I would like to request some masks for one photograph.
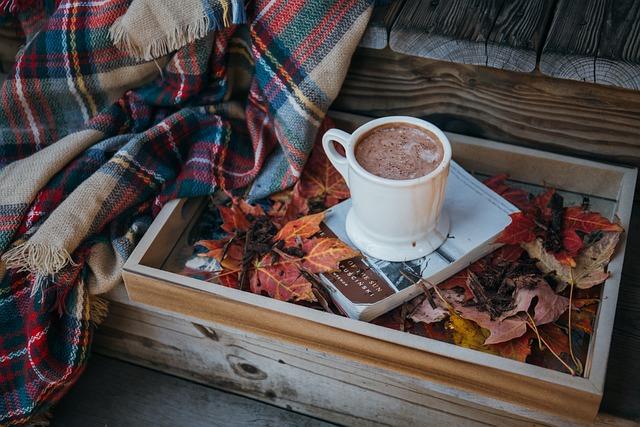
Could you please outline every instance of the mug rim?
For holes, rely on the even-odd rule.
[[[359,174],[380,184],[396,187],[402,187],[418,185],[429,181],[440,174],[448,168],[452,157],[452,151],[449,140],[444,133],[436,126],[432,123],[422,119],[408,116],[388,116],[375,119],[361,125],[351,134],[351,141],[345,153],[351,167]],[[360,138],[363,134],[388,123],[402,123],[420,127],[434,134],[439,140],[443,147],[444,154],[442,160],[434,170],[427,174],[416,178],[400,180],[381,177],[368,171],[358,163],[355,157],[355,147]]]

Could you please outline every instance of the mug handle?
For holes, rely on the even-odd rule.
[[[342,176],[347,184],[348,186],[348,161],[346,157],[337,152],[333,144],[334,141],[343,146],[346,152],[348,152],[350,148],[350,143],[351,135],[341,130],[333,128],[327,131],[322,138],[322,142],[324,150],[328,158],[336,169]]]

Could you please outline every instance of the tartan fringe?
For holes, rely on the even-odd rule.
[[[7,269],[17,269],[18,271],[29,272],[39,277],[53,276],[68,265],[75,265],[68,251],[62,248],[58,248],[45,243],[27,241],[9,250],[2,255],[2,261],[4,261]]]
[[[108,314],[108,310],[109,304],[107,300],[103,298],[96,295],[91,295],[89,303],[90,303],[90,319],[92,323],[96,326],[101,324],[105,319]]]
[[[157,39],[145,46],[141,46],[132,40],[130,32],[132,29],[123,23],[122,17],[118,18],[109,30],[109,34],[113,44],[121,50],[136,58],[150,61],[168,54],[195,40],[202,38],[209,32],[210,18],[206,15],[201,18],[183,27],[176,27],[162,38]]]

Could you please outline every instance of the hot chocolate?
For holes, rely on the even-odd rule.
[[[444,158],[444,150],[443,146],[434,134],[422,128],[402,123],[394,123],[377,127],[369,132],[360,139],[355,147],[355,159],[364,169],[373,174],[387,179],[400,180],[414,179],[428,174],[437,168]]]

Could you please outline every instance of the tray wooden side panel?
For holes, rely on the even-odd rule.
[[[569,416],[585,421],[593,420],[597,413],[601,396],[594,391],[590,392],[560,385],[542,382],[529,377],[497,370],[436,354],[425,352],[318,323],[199,291],[160,279],[125,271],[128,295],[134,301],[142,301],[146,304],[209,325],[224,325],[259,335],[272,340],[301,346],[374,368],[391,370],[401,375],[427,382],[462,401],[497,407],[504,406],[507,411],[535,419],[558,421],[555,416]],[[568,415],[566,408],[573,408]]]
[[[344,425],[422,425],[427,420],[435,425],[460,425],[464,426],[497,425],[530,426],[531,422],[514,415],[502,415],[477,405],[458,402],[450,397],[425,388],[424,382],[386,370],[373,368],[328,353],[324,353],[220,325],[213,326],[191,321],[180,316],[134,305],[130,302],[112,302],[110,316],[98,330],[94,345],[96,351],[199,382]]]

